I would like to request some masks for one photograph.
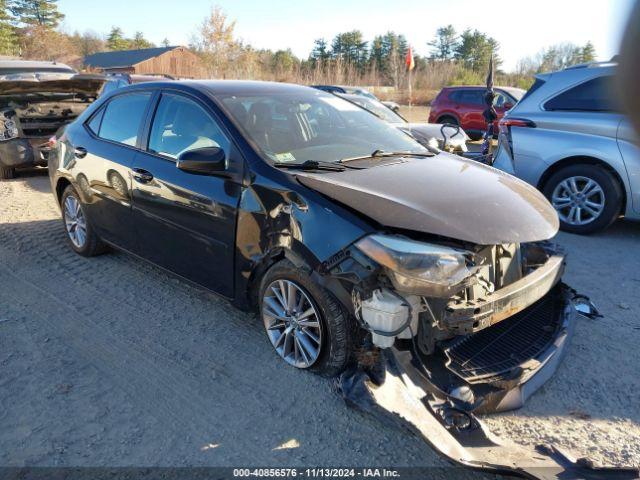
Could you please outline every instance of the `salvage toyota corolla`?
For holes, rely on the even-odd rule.
[[[571,331],[573,315],[568,288],[560,282],[565,256],[547,241],[558,232],[556,212],[537,190],[509,175],[473,161],[422,146],[411,137],[343,99],[308,87],[262,82],[206,81],[143,84],[115,91],[94,103],[63,133],[49,162],[50,177],[70,248],[84,256],[96,255],[110,246],[133,253],[232,300],[238,307],[257,310],[273,348],[288,365],[335,377],[353,361],[389,347],[411,352],[424,367],[422,374],[440,392],[465,402],[476,412],[516,407],[532,389],[526,385],[558,362]]]

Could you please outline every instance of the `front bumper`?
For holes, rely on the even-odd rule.
[[[446,327],[460,334],[477,332],[513,316],[529,307],[541,299],[559,282],[564,270],[565,255],[556,253],[549,256],[545,263],[529,274],[507,286],[500,289],[481,299],[466,302],[452,303],[447,306],[443,320]]]
[[[599,467],[587,458],[575,459],[554,445],[541,444],[531,448],[518,445],[506,439],[495,437],[475,414],[501,411],[518,407],[554,373],[563,357],[572,335],[577,315],[573,302],[577,298],[574,291],[561,283],[549,293],[558,306],[556,319],[559,323],[552,342],[521,369],[518,375],[498,381],[494,378],[468,385],[476,395],[475,402],[467,403],[447,394],[448,386],[442,384],[437,373],[426,371],[413,350],[384,349],[374,367],[359,365],[340,377],[340,392],[349,405],[416,433],[437,452],[456,464],[493,473],[510,474],[533,479],[594,479],[598,478],[637,479],[640,472],[635,468]]]

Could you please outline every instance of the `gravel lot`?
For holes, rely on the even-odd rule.
[[[46,176],[33,174],[0,184],[0,465],[97,466],[125,466],[372,465],[417,466],[446,465],[418,439],[347,408],[333,390],[331,382],[285,366],[272,352],[258,322],[224,302],[126,254],[114,253],[87,260],[72,253],[64,243],[62,228]],[[579,455],[588,455],[602,462],[640,466],[640,378],[640,306],[637,301],[640,284],[640,225],[621,221],[606,233],[586,238],[562,234],[558,240],[571,252],[567,282],[594,299],[606,318],[595,321],[581,319],[567,357],[556,376],[519,411],[486,419],[495,432],[523,443],[553,442]]]

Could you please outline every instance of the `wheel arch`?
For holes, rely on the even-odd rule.
[[[612,174],[620,186],[622,193],[621,212],[626,211],[627,205],[627,193],[626,186],[619,172],[607,162],[592,156],[570,156],[557,161],[548,167],[541,176],[537,185],[538,190],[543,191],[548,181],[555,173],[568,166],[582,164],[592,165],[601,167]]]
[[[260,284],[262,279],[268,270],[274,265],[283,259],[287,259],[298,268],[307,270],[311,272],[312,268],[306,260],[299,254],[288,248],[282,247],[276,247],[264,253],[259,260],[254,263],[244,284],[246,286],[236,298],[234,303],[241,309],[251,311],[255,310],[258,304],[258,297]]]
[[[56,183],[55,189],[56,197],[59,206],[61,203],[63,193],[68,186],[72,185],[70,181],[65,177],[60,177]]]
[[[459,126],[461,121],[460,119],[455,113],[446,111],[439,114],[436,120],[436,123],[443,123],[441,120],[448,117],[455,119]]]

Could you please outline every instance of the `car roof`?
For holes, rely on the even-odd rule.
[[[486,85],[461,85],[457,86],[451,86],[443,87],[443,90],[472,89],[481,89],[486,90]],[[503,90],[508,92],[511,91],[519,91],[524,92],[525,90],[516,87],[498,86],[494,86],[494,90],[495,89]]]
[[[33,70],[33,69],[42,68],[50,69],[55,68],[59,69],[61,71],[70,71],[75,72],[75,70],[69,66],[65,64],[49,61],[41,61],[19,60],[0,60],[0,69],[16,69],[23,68]]]
[[[140,83],[126,88],[140,88],[142,89],[151,87],[160,88],[185,88],[199,91],[214,95],[254,95],[268,93],[278,94],[287,93],[307,93],[311,92],[321,94],[321,91],[310,87],[286,83],[262,81],[232,80],[179,80],[175,81],[155,81],[144,83]]]

